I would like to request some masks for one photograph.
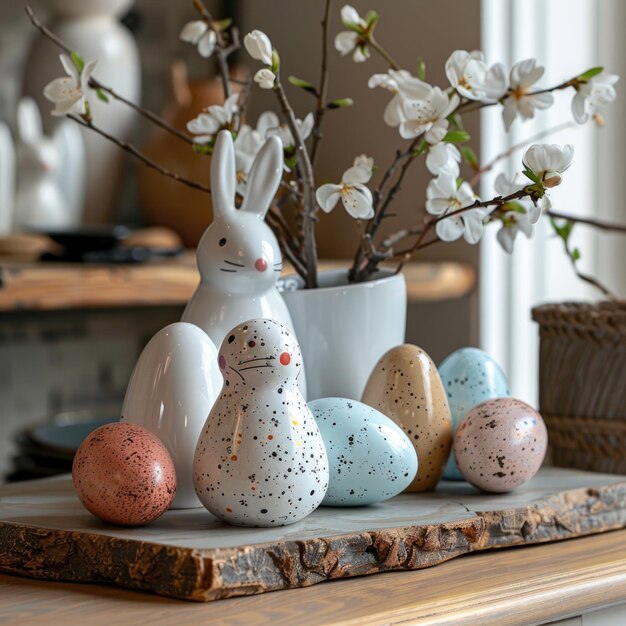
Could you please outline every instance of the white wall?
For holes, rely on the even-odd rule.
[[[558,240],[553,237],[548,221],[543,219],[530,242],[520,234],[512,256],[504,254],[493,236],[485,236],[481,250],[481,346],[495,357],[508,372],[513,394],[532,403],[537,400],[538,330],[529,317],[532,306],[545,302],[599,298],[599,293],[576,278]],[[625,3],[586,0],[482,0],[482,46],[490,62],[501,60],[507,65],[533,56],[547,68],[541,85],[554,85],[596,65],[604,65],[613,73],[623,71],[625,60],[624,49]],[[591,124],[561,132],[541,142],[575,144],[575,162],[565,175],[563,184],[550,193],[554,208],[568,213],[626,221],[624,198],[624,105],[619,102],[606,111],[607,126],[600,129]],[[535,120],[523,123],[516,121],[509,135],[505,135],[499,112],[495,108],[483,112],[482,121],[483,156],[486,161],[508,147],[571,118],[570,108],[573,91],[556,94],[554,107],[544,112],[538,112]],[[603,278],[624,295],[625,266],[623,242],[614,236],[599,236],[589,228],[577,226],[572,236],[573,244],[582,251],[582,269]],[[483,180],[482,196],[493,196],[493,181],[499,171],[520,171],[521,151]]]

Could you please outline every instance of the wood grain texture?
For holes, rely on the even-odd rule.
[[[44,263],[18,263],[3,259],[0,287],[0,311],[29,310],[58,310],[62,309],[173,305],[184,306],[194,292],[199,280],[193,253],[189,252],[178,259],[167,261],[156,261],[138,265],[80,265]],[[475,286],[475,271],[469,266],[457,263],[415,263],[406,265],[404,270],[409,301],[435,301],[463,297]],[[321,263],[321,269],[331,269],[344,266],[341,262],[326,261]],[[284,274],[293,273],[293,269],[285,265]]]
[[[518,545],[540,543],[598,533],[626,526],[626,478],[552,469],[543,471],[525,487],[506,497],[483,497],[464,484],[444,483],[434,494],[408,494],[377,506],[355,510],[320,508],[300,524],[282,529],[239,529],[224,526],[202,510],[170,511],[156,523],[143,529],[117,529],[98,524],[79,507],[67,478],[0,490],[0,570],[39,578],[105,583],[184,599],[206,601],[313,585],[323,581],[388,571],[426,568],[471,552]]]
[[[158,596],[131,592],[108,586],[50,582],[0,574],[0,622],[8,626],[44,623],[48,626],[75,624],[106,625],[114,624],[195,626],[210,624],[225,626],[255,625],[262,626],[368,626],[384,624],[405,624],[461,626],[530,626],[585,613],[626,601],[626,529],[573,540],[514,549],[478,553],[431,568],[409,572],[391,572],[384,575],[346,579],[334,583],[264,595],[236,598],[208,604],[186,603]],[[622,617],[607,623],[616,625],[626,622]]]

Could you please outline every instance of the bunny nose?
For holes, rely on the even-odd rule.
[[[267,269],[268,265],[267,261],[263,258],[260,258],[256,260],[255,265],[255,269],[260,272],[265,272]]]

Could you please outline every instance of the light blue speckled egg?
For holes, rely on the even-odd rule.
[[[418,462],[414,447],[400,427],[380,412],[360,402],[341,398],[322,398],[310,402],[309,406],[316,420],[327,451],[330,473],[329,485],[322,506],[361,506],[383,501],[400,493],[411,483],[417,472]]]
[[[438,369],[446,392],[451,412],[454,433],[466,414],[474,407],[485,400],[510,396],[507,379],[502,369],[490,355],[479,349],[470,347],[465,347],[454,352],[444,359]],[[457,467],[453,455],[450,455],[443,477],[449,480],[464,480]]]

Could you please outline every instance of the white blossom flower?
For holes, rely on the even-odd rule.
[[[603,71],[599,74],[595,75],[586,82],[576,86],[576,93],[572,102],[572,111],[575,121],[580,124],[584,123],[592,116],[603,106],[612,103],[616,97],[616,93],[614,85],[619,79],[618,75],[609,74]]]
[[[245,196],[248,177],[252,167],[255,158],[265,142],[265,135],[245,124],[241,127],[234,141],[234,146],[236,169],[236,191],[240,196]]]
[[[46,85],[43,91],[45,97],[55,105],[54,110],[50,113],[54,116],[63,116],[71,114],[81,115],[85,114],[87,99],[86,95],[89,88],[89,80],[96,64],[95,60],[87,62],[80,73],[70,58],[64,54],[60,54],[60,61],[68,76],[55,79]]]
[[[427,188],[427,194],[426,209],[429,214],[437,216],[442,216],[473,204],[475,199],[471,186],[466,181],[457,189],[456,178],[453,173],[444,172],[430,182]],[[483,219],[486,212],[480,208],[474,208],[438,221],[436,225],[436,232],[439,238],[444,241],[453,241],[462,236],[469,244],[476,244],[480,239],[483,232]]]
[[[360,164],[353,166],[343,173],[341,184],[325,184],[319,187],[316,192],[316,198],[319,205],[326,213],[332,211],[340,199],[347,212],[355,219],[371,219],[374,215],[372,204],[372,194],[365,184],[370,180],[372,171]]]
[[[574,148],[570,143],[562,147],[556,144],[533,144],[526,151],[523,157],[522,161],[525,167],[536,175],[545,187],[553,187],[559,185],[562,179],[561,174],[571,166],[574,155]]]
[[[213,54],[217,40],[217,36],[214,30],[203,20],[196,20],[186,23],[180,34],[180,39],[197,46],[199,54],[204,58],[208,58]]]
[[[539,219],[543,212],[551,209],[551,204],[548,196],[544,194],[542,198],[538,199],[536,203],[523,198],[516,200],[524,209],[530,224],[535,224]],[[518,192],[526,186],[523,182],[518,182],[516,173],[512,178],[508,178],[504,173],[500,173],[497,177],[494,184],[494,188],[497,193],[503,197],[507,197]]]
[[[334,41],[335,49],[343,56],[353,53],[353,60],[358,63],[363,62],[369,58],[370,52],[365,41],[362,40],[362,33],[367,27],[365,20],[361,18],[357,11],[351,5],[345,5],[341,11],[341,19],[344,26],[350,30],[346,31],[342,31],[337,34]]]
[[[523,199],[515,200],[518,210],[506,211],[501,217],[502,225],[496,236],[499,243],[507,253],[511,254],[514,247],[514,242],[519,232],[523,232],[529,239],[532,235],[534,222],[535,224],[541,215],[544,203],[540,202],[536,205]],[[517,181],[517,174],[510,178],[501,172],[497,177],[494,184],[495,191],[504,198],[521,190],[525,185]],[[542,200],[547,199],[547,195]]]
[[[508,79],[504,65],[501,63],[496,63],[487,70],[482,84],[483,98],[484,101],[491,102],[499,100],[506,94],[509,88]]]
[[[485,78],[487,70],[482,51],[476,51],[468,52],[464,50],[455,50],[447,60],[445,66],[446,75],[450,83],[457,91],[463,97],[473,100],[480,100],[484,98],[484,92],[482,88]]]
[[[257,129],[264,129],[266,137],[277,135],[281,140],[285,150],[289,150],[293,148],[295,144],[295,140],[287,124],[281,124],[277,115],[272,112],[265,112],[259,118]],[[313,129],[314,123],[313,113],[309,113],[303,120],[295,119],[296,127],[303,141],[309,137]]]
[[[502,225],[496,236],[497,240],[505,251],[510,254],[514,251],[514,242],[518,232],[523,232],[528,239],[532,237],[533,227],[530,221],[528,213],[523,213],[515,211],[508,211],[502,217]]]
[[[273,49],[271,41],[265,33],[259,30],[253,30],[245,36],[244,41],[245,48],[253,59],[261,61],[268,66],[272,66],[272,55]]]
[[[372,177],[374,166],[374,159],[364,154],[355,157],[353,164],[354,166],[363,168],[367,172],[369,176],[368,180]]]
[[[507,132],[518,114],[523,119],[533,119],[536,109],[545,109],[553,105],[554,99],[551,93],[543,93],[533,94],[529,88],[536,83],[544,73],[544,68],[536,65],[536,59],[528,59],[514,64],[510,72],[510,91],[504,101],[503,118]]]
[[[437,176],[445,171],[454,174],[455,178],[459,178],[461,155],[457,147],[450,143],[440,142],[433,145],[429,145],[426,160],[426,167],[433,175]]]
[[[455,110],[459,103],[459,96],[455,94],[450,98],[446,92],[437,87],[433,87],[427,97],[420,99],[403,99],[403,112],[406,119],[400,123],[399,133],[404,138],[413,138],[424,133],[424,138],[428,143],[433,144],[440,142],[446,134],[449,124],[447,116]]]
[[[403,108],[404,99],[417,100],[422,100],[427,98],[431,94],[432,87],[428,84],[413,76],[407,70],[390,70],[385,74],[376,74],[371,76],[367,84],[371,88],[381,87],[393,93],[394,95],[384,111],[384,120],[387,125],[394,127],[399,126],[406,118]]]
[[[192,134],[199,135],[193,139],[198,143],[208,143],[218,131],[222,129],[227,128],[231,125],[234,114],[237,110],[238,93],[232,95],[225,101],[224,105],[213,105],[208,107],[208,109],[197,117],[187,123],[187,128]]]
[[[266,89],[271,89],[274,87],[276,76],[271,70],[266,68],[262,68],[256,72],[254,76],[254,80],[261,88]]]

